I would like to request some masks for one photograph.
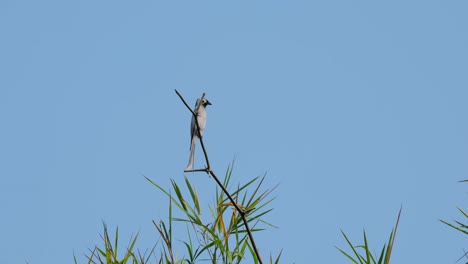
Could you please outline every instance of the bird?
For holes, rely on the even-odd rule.
[[[196,102],[194,110],[198,123],[200,135],[202,135],[204,130],[206,126],[207,115],[206,108],[209,105],[213,105],[205,98],[199,98]],[[196,142],[200,138],[194,116],[192,116],[191,125],[191,137],[190,154],[189,161],[184,171],[189,171],[193,169],[194,155]]]

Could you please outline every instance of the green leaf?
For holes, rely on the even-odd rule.
[[[362,260],[361,262],[361,257],[355,249],[355,248],[344,232],[341,229],[341,232],[345,239],[348,244],[357,258],[359,262],[359,263],[363,264]],[[357,263],[357,261],[349,256],[348,254],[345,254],[346,256],[352,260],[353,260],[354,263]],[[344,253],[340,248],[339,250],[344,254]]]
[[[190,183],[188,178],[186,177],[184,177],[186,182],[186,184],[188,188],[191,195],[192,200],[194,203],[194,204],[197,214],[201,214],[200,206],[198,196],[195,189],[194,189]]]
[[[363,231],[364,237],[364,247],[366,254],[366,263],[371,263],[371,253],[370,253],[367,239],[365,230]]]

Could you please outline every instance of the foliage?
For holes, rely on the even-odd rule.
[[[450,223],[446,221],[442,220],[438,220],[445,224],[458,231],[464,234],[468,234],[468,224],[465,224],[460,221],[454,220],[452,221],[455,223]],[[464,217],[464,218],[468,218],[468,213],[463,210],[464,209],[458,208],[457,208],[459,211]],[[468,260],[468,252],[464,252],[463,256],[458,259],[457,261],[461,260],[463,258],[467,258]],[[468,180],[462,180],[464,181],[459,181],[462,182],[468,182]],[[468,264],[468,262],[466,262],[467,264]]]
[[[242,216],[234,209],[232,204],[223,192],[216,188],[214,205],[208,205],[211,214],[209,221],[202,219],[202,207],[196,188],[186,176],[183,185],[172,179],[170,191],[165,189],[150,179],[145,177],[149,182],[169,198],[169,204],[168,209],[169,217],[167,221],[153,221],[156,231],[161,236],[160,253],[155,253],[156,244],[149,253],[140,254],[134,247],[138,234],[131,240],[123,257],[117,258],[118,240],[118,228],[115,235],[115,242],[112,244],[108,234],[107,228],[104,224],[103,247],[95,247],[87,257],[89,263],[148,263],[152,255],[157,263],[194,263],[198,262],[223,263],[240,263],[245,261],[259,263],[242,221]],[[248,182],[235,188],[231,187],[232,166],[228,166],[224,180],[224,186],[228,189],[232,189],[231,195],[242,209],[246,212],[247,221],[252,226],[251,231],[256,232],[263,231],[267,227],[274,227],[269,223],[263,219],[272,209],[268,207],[273,200],[271,193],[275,188],[263,190],[261,188],[264,178],[256,177]],[[175,239],[173,232],[175,223],[183,223],[186,227],[187,238],[183,240]],[[270,263],[278,263],[281,256],[281,252],[276,258],[270,257]],[[178,210],[182,217],[173,217],[173,210]],[[178,257],[178,252],[183,252],[182,256]],[[182,187],[187,188],[186,192],[182,191]]]
[[[454,220],[454,224],[448,222],[443,220],[439,220],[443,223],[465,234],[468,234],[468,226],[467,224],[463,224],[462,222]],[[463,209],[459,208],[457,208],[462,214],[465,218],[468,218],[468,213],[466,213]]]
[[[93,263],[93,264],[97,263],[101,264],[106,263],[117,263],[121,264],[132,263],[142,263],[140,264],[148,263],[149,259],[153,252],[155,247],[150,251],[148,255],[146,253],[142,254],[138,249],[136,253],[134,251],[134,247],[138,237],[138,233],[134,238],[131,238],[130,242],[126,249],[124,256],[119,260],[118,255],[118,250],[119,246],[118,242],[119,238],[118,233],[118,228],[116,228],[114,244],[112,244],[108,231],[106,224],[103,224],[104,233],[101,237],[104,243],[103,249],[99,247],[95,246],[94,250],[90,250],[90,255],[85,255],[88,260],[87,264]],[[75,264],[78,263],[76,257],[74,257]]]
[[[401,213],[401,209],[400,209],[397,220],[395,226],[392,230],[388,240],[388,243],[383,246],[378,258],[371,253],[369,245],[367,239],[365,230],[363,231],[364,239],[364,245],[354,246],[343,231],[341,231],[347,243],[351,249],[353,253],[347,253],[343,250],[337,247],[338,250],[349,259],[352,263],[359,264],[389,264],[395,238],[400,218]],[[360,248],[363,252],[364,250],[364,254],[357,252]]]

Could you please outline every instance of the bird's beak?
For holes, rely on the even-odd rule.
[[[207,105],[212,105],[208,100],[207,101]]]

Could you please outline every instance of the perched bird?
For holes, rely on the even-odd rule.
[[[211,103],[205,98],[201,99],[203,100],[197,99],[194,111],[198,122],[200,134],[202,135],[204,130],[206,126],[207,115],[206,110],[206,106],[211,105]],[[197,141],[200,137],[197,128],[195,119],[192,115],[191,126],[191,135],[190,156],[189,161],[185,169],[185,171],[192,170],[193,168],[194,157],[195,147]]]

